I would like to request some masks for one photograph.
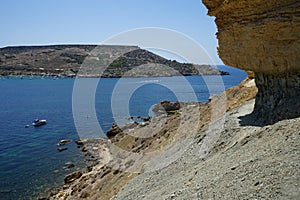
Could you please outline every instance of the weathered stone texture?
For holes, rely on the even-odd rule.
[[[217,37],[219,42],[218,53],[225,64],[246,70],[254,71],[256,78],[256,83],[259,90],[256,100],[255,111],[259,111],[260,116],[265,116],[270,122],[293,116],[297,113],[299,113],[300,107],[294,107],[300,95],[299,89],[300,87],[300,67],[299,63],[300,59],[300,0],[222,0],[202,0],[208,9],[208,14],[216,17],[216,22],[218,29]],[[296,112],[287,108],[292,105]],[[288,110],[283,113],[284,105]],[[276,116],[270,117],[271,114]]]
[[[279,75],[283,73],[299,73],[300,69],[298,62],[300,58],[299,54],[300,50],[300,1],[298,0],[244,0],[214,0],[203,0],[209,10],[209,15],[216,15],[216,23],[218,27],[218,31],[217,35],[219,42],[219,54],[225,64],[257,72]]]
[[[254,112],[256,113],[263,123],[267,123],[271,124],[279,120],[296,117],[300,116],[300,75],[293,75],[282,77],[278,77],[273,75],[269,75],[257,73],[255,77],[256,84],[258,88],[258,92],[256,98],[256,102]]]

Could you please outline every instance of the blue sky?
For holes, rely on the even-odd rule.
[[[70,44],[99,44],[106,39],[121,32],[137,28],[150,27],[157,27],[171,29],[182,33],[190,37],[202,45],[212,59],[217,63],[223,63],[218,57],[216,48],[217,42],[215,34],[217,31],[213,18],[206,15],[207,11],[200,0],[23,0],[0,0],[0,47],[22,45]]]

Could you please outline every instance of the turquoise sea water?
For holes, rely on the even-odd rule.
[[[75,127],[72,109],[72,100],[73,88],[75,79],[70,78],[58,79],[35,77],[31,79],[27,77],[21,78],[2,78],[0,80],[0,199],[29,199],[51,187],[62,185],[64,176],[80,167],[85,167],[84,156],[74,143],[66,144],[68,150],[61,152],[56,151],[58,141],[62,139],[80,139]],[[224,66],[218,66],[222,70],[227,71],[232,75],[226,76],[208,76],[204,78],[200,76],[189,76],[185,78],[193,90],[193,95],[181,77],[145,78],[127,78],[122,80],[115,78],[101,79],[95,93],[95,109],[98,121],[104,133],[110,128],[112,122],[117,119],[126,122],[127,113],[112,111],[112,96],[115,108],[121,110],[128,107],[130,116],[149,116],[152,105],[166,99],[173,101],[177,100],[176,95],[183,98],[186,102],[192,99],[194,93],[198,101],[204,102],[208,100],[209,96],[213,93],[217,94],[223,91],[222,82],[226,88],[236,85],[246,77],[245,72],[240,70]],[[26,124],[30,125],[35,118],[46,119],[48,123],[44,126],[24,128]],[[76,165],[74,169],[67,170],[63,168],[68,161],[72,161]],[[128,97],[128,89],[134,85],[140,86]],[[82,102],[81,106],[87,106],[91,102]],[[172,84],[172,88],[163,87]],[[96,137],[102,135],[94,133]],[[87,82],[93,79],[86,79]],[[129,102],[127,106],[126,99]],[[208,87],[211,93],[209,94]]]

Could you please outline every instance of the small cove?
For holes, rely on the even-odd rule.
[[[85,160],[86,158],[73,142],[66,145],[68,150],[61,152],[56,151],[58,141],[62,139],[70,139],[75,140],[80,138],[75,127],[72,111],[72,97],[73,87],[75,79],[71,78],[63,78],[59,79],[35,77],[31,79],[27,76],[22,79],[18,77],[7,78],[3,76],[0,80],[0,113],[0,171],[1,175],[0,188],[0,199],[27,199],[34,198],[40,193],[51,187],[59,186],[63,184],[63,177],[67,174],[75,170],[86,166]],[[174,86],[178,92],[188,97],[189,95],[178,77],[160,77],[156,78],[125,78],[124,87],[138,83],[142,85],[130,96],[128,108],[129,106],[130,116],[148,116],[151,106],[165,99],[172,101],[176,101],[176,95],[169,89],[161,85],[165,84],[169,84]],[[110,128],[112,122],[117,118],[122,119],[125,123],[128,116],[117,116],[112,113],[111,102],[111,98],[115,87],[119,80],[118,78],[101,79],[95,94],[95,109],[99,123],[104,132]],[[188,76],[184,78],[191,84],[198,101],[203,102],[207,101],[210,95],[208,91],[208,87],[201,76]],[[229,72],[230,76],[222,76],[225,88],[239,84],[246,76],[246,72],[226,66],[219,66],[220,69]],[[35,118],[44,118],[48,120],[46,126],[23,128],[26,123],[30,125]],[[218,94],[223,91],[218,85],[220,77],[216,76],[208,76],[212,83],[216,80],[213,93]],[[117,106],[126,106],[123,101],[126,89],[113,94],[117,97]],[[70,161],[74,163],[75,167],[71,169],[64,169],[65,163]]]

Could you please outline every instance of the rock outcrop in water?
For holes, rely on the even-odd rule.
[[[300,94],[300,67],[299,63],[300,41],[300,1],[296,0],[270,0],[266,1],[258,0],[202,0],[209,10],[208,15],[216,17],[216,22],[218,29],[217,37],[219,41],[219,55],[225,64],[246,70],[254,71],[255,75],[256,84],[259,90],[256,98],[254,114],[258,116],[262,123],[273,123],[282,119],[300,116],[300,102],[298,98]]]

